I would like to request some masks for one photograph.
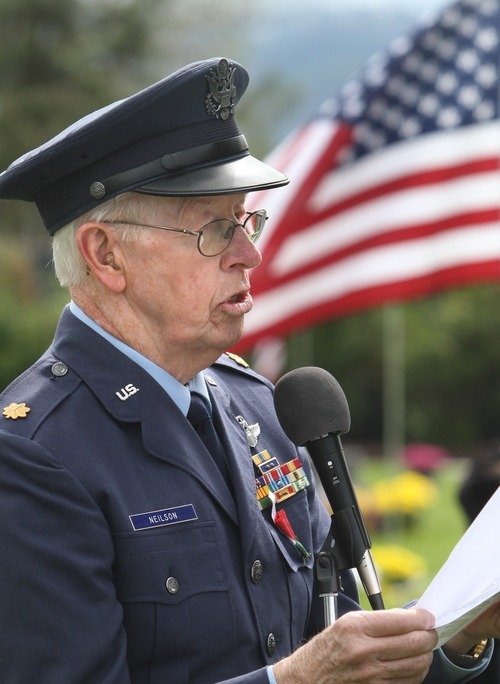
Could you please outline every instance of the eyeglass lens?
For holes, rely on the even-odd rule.
[[[256,242],[262,231],[267,217],[265,211],[260,210],[249,215],[242,224],[236,224],[228,219],[221,219],[213,221],[205,225],[199,234],[198,243],[198,247],[201,253],[206,256],[215,256],[223,252],[228,246],[233,236],[237,226],[241,225],[252,242]]]

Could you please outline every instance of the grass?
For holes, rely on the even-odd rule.
[[[445,467],[432,478],[436,491],[435,499],[428,507],[418,513],[411,525],[405,524],[402,518],[383,523],[375,529],[367,522],[373,546],[372,551],[375,559],[378,552],[387,547],[394,550],[394,559],[397,563],[398,548],[410,551],[419,557],[414,569],[403,582],[387,582],[379,570],[386,608],[401,606],[420,596],[443,564],[467,527],[467,519],[461,508],[458,498],[458,491],[465,473],[464,462],[456,460]],[[396,465],[377,460],[368,460],[357,465],[353,474],[356,485],[369,488],[375,481],[393,477],[399,471]],[[364,608],[370,608],[361,588],[361,602]]]

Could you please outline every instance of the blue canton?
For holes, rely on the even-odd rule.
[[[343,89],[338,100],[330,100],[323,105],[319,115],[338,118],[352,126],[353,139],[349,151],[349,162],[394,143],[443,129],[452,129],[497,118],[499,109],[498,85],[500,57],[498,28],[500,24],[499,0],[462,0],[445,9],[434,24],[432,19],[411,36],[396,39],[387,52],[372,57],[359,80],[349,82]]]

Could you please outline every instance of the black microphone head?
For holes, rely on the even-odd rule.
[[[322,435],[330,433],[339,434],[347,432],[350,428],[350,414],[348,404],[344,392],[335,378],[327,371],[318,367],[303,367],[290,371],[278,380],[275,388],[274,401],[276,412],[280,423],[285,433],[293,443],[300,446]]]

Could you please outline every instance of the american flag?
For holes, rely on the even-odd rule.
[[[254,309],[247,317],[245,334],[237,350],[246,351],[267,337],[281,337],[332,318],[391,302],[428,295],[444,288],[500,279],[500,177],[499,64],[500,0],[461,0],[445,8],[439,15],[411,35],[395,40],[385,54],[373,56],[358,79],[347,84],[337,98],[325,101],[315,118],[294,132],[271,154],[267,161],[288,174],[292,181],[287,188],[251,196],[252,206],[268,206],[270,230],[262,236],[263,264],[251,274]]]

